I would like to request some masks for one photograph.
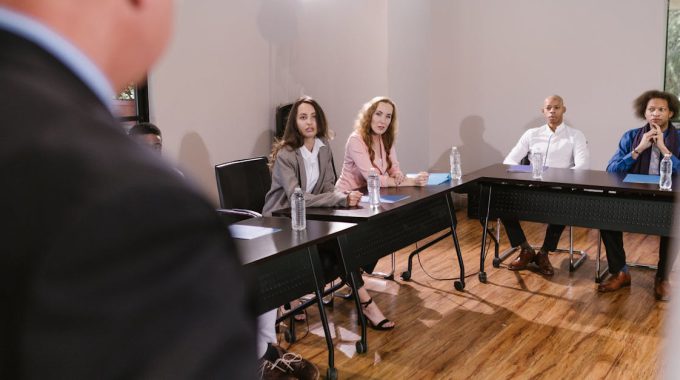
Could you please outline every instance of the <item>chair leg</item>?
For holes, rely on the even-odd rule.
[[[379,272],[375,272],[365,275],[372,277],[382,278],[386,280],[394,280],[394,275],[396,268],[396,262],[395,253],[391,253],[391,272],[389,273]]]
[[[346,283],[346,288],[347,290],[342,292],[338,291],[334,291],[332,292],[332,296],[344,299],[350,299],[353,297],[353,293],[348,283]],[[335,280],[331,282],[332,287],[335,287]]]
[[[574,250],[573,245],[574,247],[573,240],[573,226],[569,226],[569,250],[562,249],[558,249],[554,252],[569,252],[570,262],[569,271],[573,272],[584,263],[587,258],[587,252],[584,250]],[[574,254],[579,255],[578,261],[574,261]]]
[[[499,254],[497,258],[494,259],[494,267],[499,267],[501,262],[505,260],[520,248],[518,247],[510,247]],[[500,237],[501,223],[500,218],[496,220],[496,225],[495,232],[496,240],[500,245]]]

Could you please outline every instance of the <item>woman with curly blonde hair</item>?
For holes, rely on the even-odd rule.
[[[375,97],[365,104],[360,111],[354,127],[354,132],[349,136],[346,146],[342,171],[335,187],[342,191],[355,190],[366,186],[366,180],[372,168],[379,174],[381,187],[412,186],[423,186],[427,184],[428,174],[424,172],[419,173],[416,178],[408,178],[401,172],[397,158],[395,144],[398,125],[396,105],[393,101],[385,97]]]

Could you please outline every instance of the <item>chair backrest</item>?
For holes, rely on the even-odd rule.
[[[520,165],[530,165],[531,163],[528,153],[525,157],[524,156],[520,162]]]
[[[215,171],[220,201],[221,208],[228,209],[244,209],[261,213],[264,205],[264,199],[271,186],[271,175],[267,164],[268,160],[266,156],[254,158],[234,161],[221,164],[215,166]]]

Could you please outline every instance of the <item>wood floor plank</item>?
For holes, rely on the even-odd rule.
[[[587,249],[589,257],[577,272],[569,272],[568,254],[550,254],[556,273],[551,279],[531,270],[515,272],[506,269],[511,257],[497,269],[492,267],[493,248],[489,248],[486,269],[488,280],[485,285],[478,280],[481,227],[478,220],[468,220],[464,212],[458,212],[458,231],[467,274],[465,291],[454,291],[453,280],[437,280],[430,278],[452,278],[458,276],[458,268],[451,238],[445,239],[422,252],[419,261],[415,258],[411,282],[402,281],[399,275],[405,270],[408,254],[431,237],[397,252],[397,272],[393,281],[365,277],[367,288],[386,315],[398,324],[394,330],[386,332],[368,330],[368,353],[359,355],[354,351],[354,341],[358,338],[359,330],[353,302],[336,298],[333,308],[326,309],[336,334],[336,365],[341,379],[584,379],[659,378],[664,321],[668,304],[655,301],[653,292],[654,270],[631,269],[633,283],[630,288],[607,294],[597,293],[594,278],[598,235],[596,230],[573,228],[576,249]],[[316,309],[309,308],[310,333],[289,348],[315,363],[324,373],[327,367],[327,355]],[[658,258],[658,237],[634,234],[623,234],[629,261],[655,264]],[[535,245],[541,245],[545,229],[543,224],[523,223],[528,240]],[[389,258],[383,258],[375,270],[389,272],[391,264]],[[568,229],[560,241],[560,246],[568,246]],[[508,248],[507,238],[502,237],[501,250]],[[304,334],[305,325],[298,325],[298,335]]]

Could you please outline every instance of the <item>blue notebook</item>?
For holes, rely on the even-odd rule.
[[[388,204],[395,203],[401,200],[405,199],[409,197],[408,195],[381,195],[380,198],[380,202],[383,203]],[[362,196],[361,199],[361,203],[368,203],[369,201],[369,197],[367,196]]]
[[[628,183],[633,183],[654,184],[658,184],[660,179],[659,175],[632,174],[627,174],[623,181],[623,182]]]
[[[446,182],[450,180],[450,173],[430,173],[429,176],[427,186],[433,185],[438,185]]]
[[[429,186],[433,185],[437,185],[441,184],[450,180],[450,173],[429,173],[428,181],[427,185]],[[409,178],[416,178],[418,174],[416,173],[410,173],[406,175]]]

